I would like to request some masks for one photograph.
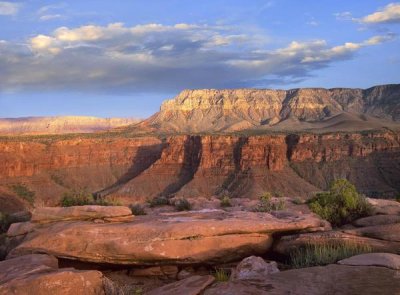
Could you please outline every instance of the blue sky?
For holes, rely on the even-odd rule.
[[[247,87],[270,88],[325,87],[355,87],[366,88],[378,84],[399,83],[400,71],[400,2],[374,0],[352,1],[334,0],[210,1],[171,0],[167,1],[109,1],[93,0],[60,2],[31,0],[27,1],[0,1],[0,117],[59,115],[89,115],[105,117],[146,117],[157,111],[161,102],[186,88],[232,88]]]

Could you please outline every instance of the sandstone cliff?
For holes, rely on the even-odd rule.
[[[53,134],[76,133],[86,133],[107,130],[118,127],[125,126],[139,122],[139,119],[127,118],[103,118],[79,116],[61,116],[57,117],[37,117],[15,118],[0,118],[0,135],[16,135],[39,134]]]
[[[379,129],[383,127],[399,127],[395,122],[400,120],[400,84],[373,87],[365,90],[340,88],[331,89],[311,88],[287,90],[249,89],[217,90],[213,89],[197,90],[185,90],[173,99],[165,101],[162,105],[159,112],[147,120],[143,122],[142,127],[147,127],[168,132],[225,132],[250,129],[273,130],[300,130],[349,131],[375,129]]]
[[[257,198],[263,191],[279,192],[290,197],[305,197],[328,186],[329,182],[338,177],[345,177],[355,184],[360,191],[372,196],[392,196],[400,191],[400,133],[386,131],[382,132],[311,134],[282,134],[255,136],[216,135],[212,136],[192,136],[188,135],[172,136],[161,139],[154,137],[139,137],[123,138],[119,137],[99,138],[76,137],[66,140],[61,139],[52,141],[37,139],[23,141],[3,140],[0,144],[0,160],[3,164],[0,168],[0,195],[8,199],[13,195],[20,201],[25,202],[12,188],[12,184],[22,184],[35,193],[36,202],[48,204],[57,204],[63,192],[73,189],[83,188],[102,196],[115,197],[127,204],[137,201],[141,201],[161,195],[174,195],[186,197],[210,196],[228,194],[234,197],[246,197]]]

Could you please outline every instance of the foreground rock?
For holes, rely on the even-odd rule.
[[[103,263],[141,265],[168,264],[215,263],[237,260],[250,255],[264,254],[272,246],[272,233],[298,232],[322,230],[327,225],[314,215],[306,214],[295,216],[289,215],[284,218],[278,218],[266,213],[242,212],[228,212],[217,210],[204,212],[199,211],[136,217],[134,221],[125,223],[106,223],[100,224],[88,221],[64,221],[37,226],[27,235],[22,243],[9,254],[10,257],[32,253],[47,253],[59,257],[76,260]]]
[[[330,243],[357,244],[364,246],[368,246],[372,252],[385,252],[397,254],[400,254],[400,242],[396,237],[400,234],[395,232],[391,233],[384,230],[386,229],[379,226],[362,228],[360,229],[369,229],[364,232],[360,232],[357,230],[334,231],[299,234],[282,237],[274,246],[274,251],[280,254],[289,255],[294,250],[300,247],[308,245],[321,245]],[[382,230],[382,234],[378,232]],[[380,239],[382,238],[388,238],[386,239]]]
[[[339,261],[338,264],[346,265],[361,266],[380,266],[390,268],[396,270],[400,270],[400,255],[393,254],[389,253],[368,253],[366,254],[362,254],[358,255],[345,259]]]
[[[146,295],[176,295],[180,294],[191,295],[197,295],[201,293],[206,287],[212,284],[216,279],[212,276],[208,275],[206,276],[192,276],[188,278],[169,284],[146,293]]]
[[[247,284],[238,281],[226,283],[219,283],[207,290],[203,295],[227,295],[252,294],[257,295],[272,294],[276,295],[289,294],[303,294],[322,295],[331,294],[352,295],[356,294],[371,295],[381,294],[386,295],[400,294],[400,279],[398,271],[386,268],[370,266],[356,266],[334,265],[330,265],[322,267],[314,267],[284,271],[268,275],[262,282]]]
[[[377,199],[371,198],[367,198],[367,200],[373,207],[376,214],[393,215],[400,215],[400,202],[395,201],[393,200]]]
[[[48,207],[38,208],[33,211],[32,214],[31,222],[36,223],[45,223],[61,221],[76,220],[82,220],[109,219],[113,221],[118,221],[118,217],[123,221],[127,221],[124,219],[132,217],[132,212],[128,207],[120,206],[107,206],[88,205],[84,206],[60,207]]]
[[[94,294],[98,295],[105,294],[105,290],[110,283],[103,276],[101,272],[95,271],[80,271],[70,268],[62,269],[58,269],[58,262],[56,258],[46,255],[33,254],[35,255],[28,255],[0,262],[0,294],[20,294],[18,295],[39,294],[41,295],[68,294],[74,295],[79,294]]]
[[[400,223],[400,215],[372,215],[374,216],[370,216],[362,218],[361,218],[353,222],[354,225],[360,227],[372,226],[383,225],[398,223]]]
[[[266,276],[270,275],[270,274],[279,272],[277,265],[277,263],[273,261],[268,263],[264,261],[261,257],[251,256],[242,260],[237,266],[234,273],[233,278],[236,280],[264,280]]]

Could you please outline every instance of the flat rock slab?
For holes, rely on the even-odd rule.
[[[377,199],[371,198],[367,198],[367,200],[373,207],[376,214],[395,215],[400,215],[400,202],[398,202],[393,200]]]
[[[206,295],[266,295],[271,294],[266,290],[270,289],[257,286],[247,282],[243,281],[235,282],[231,281],[229,282],[224,282],[218,283],[207,289],[203,294]],[[289,294],[297,294],[295,293],[286,293]]]
[[[343,232],[348,233],[354,235],[372,238],[381,240],[397,242],[400,242],[400,222],[395,224],[379,225],[375,226],[365,227],[349,230],[346,230]]]
[[[190,295],[197,295],[201,293],[201,292],[215,281],[215,277],[208,275],[206,276],[193,276],[161,287],[150,291],[145,294],[148,295],[177,295],[181,294]]]
[[[375,216],[370,216],[359,219],[353,222],[354,225],[360,227],[374,226],[381,225],[386,225],[391,224],[400,223],[400,215],[373,215]]]
[[[400,270],[400,255],[393,254],[389,253],[368,253],[366,254],[362,254],[338,261],[338,264],[346,265],[361,266],[380,266],[390,268],[396,270]]]
[[[105,280],[101,272],[95,271],[80,271],[73,269],[58,269],[58,262],[56,258],[45,254],[32,254],[11,259],[0,262],[0,295],[16,294],[21,295],[39,294],[43,295],[66,294],[76,295],[77,294],[99,295],[104,294]]]
[[[400,294],[400,279],[398,271],[380,267],[368,266],[355,266],[333,265],[314,267],[285,271],[268,276],[262,285],[270,288],[269,294],[303,294],[324,295],[329,294],[352,295],[356,294],[371,295],[387,295]]]
[[[122,206],[107,206],[87,205],[85,206],[59,207],[47,207],[37,208],[33,210],[32,215],[31,222],[36,223],[45,223],[61,221],[74,220],[88,220],[132,216],[132,212],[128,207]]]
[[[364,245],[368,245],[371,249],[372,252],[385,252],[397,254],[400,254],[400,242],[383,240],[367,237],[357,235],[356,231],[349,230],[347,231],[333,231],[310,233],[290,235],[282,237],[274,246],[274,251],[281,254],[288,255],[294,250],[307,245],[318,245],[330,243],[344,243]]]
[[[100,224],[84,221],[51,223],[36,228],[26,236],[24,242],[10,252],[9,257],[33,253],[47,253],[63,258],[103,263],[141,265],[170,264],[213,263],[225,262],[264,253],[272,246],[272,233],[278,233],[322,229],[323,222],[316,215],[306,214],[278,219],[267,213],[211,211],[208,212],[189,212],[149,216],[136,217],[133,222]]]

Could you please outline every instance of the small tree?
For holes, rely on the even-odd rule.
[[[328,220],[333,226],[339,226],[350,222],[361,217],[370,215],[372,209],[363,196],[359,195],[354,185],[345,179],[339,179],[332,182],[329,191],[325,192],[319,193],[313,198],[308,201],[308,205],[312,211],[319,215],[324,219]]]

